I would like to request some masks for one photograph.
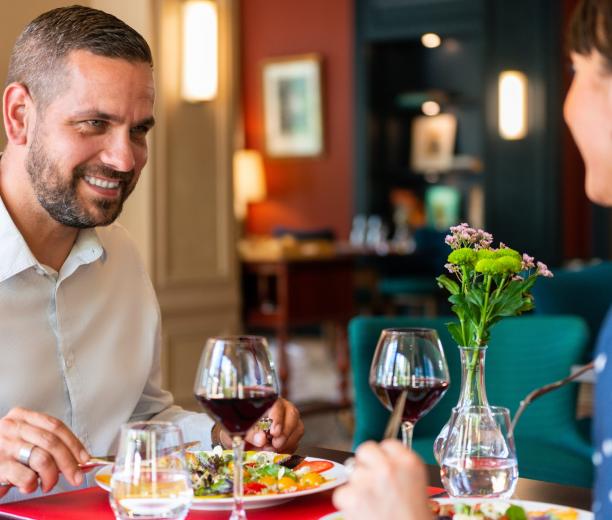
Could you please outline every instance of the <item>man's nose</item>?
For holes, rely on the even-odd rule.
[[[135,156],[132,142],[129,133],[117,132],[109,136],[101,155],[101,159],[105,165],[115,170],[127,172],[133,170],[135,166]]]

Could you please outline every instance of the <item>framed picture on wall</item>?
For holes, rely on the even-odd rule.
[[[263,101],[266,153],[273,157],[308,157],[320,155],[323,151],[322,100],[321,89],[321,57],[316,54],[307,54],[266,60],[262,67]]]
[[[454,115],[446,113],[435,116],[421,116],[414,118],[412,124],[411,163],[411,169],[416,172],[424,173],[445,171],[452,167],[455,144],[457,121]]]

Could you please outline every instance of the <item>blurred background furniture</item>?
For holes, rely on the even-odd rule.
[[[278,363],[278,372],[284,396],[287,397],[287,384],[290,377],[290,372],[286,350],[286,345],[291,327],[329,323],[334,324],[337,367],[340,378],[341,405],[345,405],[349,402],[348,393],[348,349],[346,341],[346,328],[350,317],[354,314],[353,291],[353,261],[351,257],[339,256],[282,258],[275,260],[245,260],[241,261],[243,281],[243,319],[246,328],[260,327],[274,330],[277,339],[279,352]]]
[[[486,357],[486,387],[490,404],[506,406],[514,413],[522,399],[533,389],[567,376],[572,365],[580,362],[587,347],[588,331],[583,319],[573,316],[525,316],[503,320],[493,328],[490,344]],[[389,414],[370,389],[368,380],[370,364],[381,330],[390,327],[430,327],[438,330],[447,358],[451,380],[449,391],[432,410],[418,422],[414,432],[413,449],[429,463],[435,463],[432,448],[436,436],[450,416],[451,409],[457,403],[460,386],[460,363],[458,351],[445,326],[454,317],[422,318],[400,317],[370,317],[360,316],[350,321],[348,334],[353,375],[355,428],[354,449],[367,439],[381,440]],[[517,427],[516,436],[520,476],[580,486],[590,486],[592,481],[591,447],[588,437],[575,417],[577,385],[569,385],[543,397],[528,407]]]
[[[420,261],[415,273],[410,272],[410,264],[415,269],[415,259],[411,259],[411,263],[405,262],[403,274],[383,273],[378,282],[377,289],[383,304],[386,314],[395,314],[400,310],[415,311],[429,317],[435,316],[438,312],[439,304],[445,300],[444,293],[439,289],[435,277],[445,272],[444,267],[450,248],[445,244],[444,240],[446,233],[429,227],[424,227],[414,231],[414,254]]]
[[[589,329],[589,348],[585,353],[588,358],[583,361],[589,361],[601,326],[612,301],[612,262],[608,261],[586,266],[575,269],[554,269],[554,277],[540,280],[531,290],[536,302],[534,313],[543,315],[554,314],[572,314],[580,316],[584,319]]]

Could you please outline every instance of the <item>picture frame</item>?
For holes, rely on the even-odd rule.
[[[322,154],[324,142],[321,85],[321,57],[317,54],[304,54],[266,60],[262,65],[263,105],[265,144],[266,155],[273,157],[314,157]]]
[[[412,122],[411,157],[410,165],[412,170],[419,173],[432,173],[441,172],[452,169],[457,125],[456,117],[452,114],[445,113],[434,116],[418,116]]]

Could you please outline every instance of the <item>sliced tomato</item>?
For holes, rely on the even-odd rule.
[[[257,494],[267,487],[263,484],[256,482],[248,482],[250,483],[245,483],[243,487],[244,493],[246,495],[253,495]]]
[[[334,467],[333,462],[321,460],[316,460],[314,461],[302,461],[293,471],[299,470],[305,467],[308,467],[310,472],[322,473]]]

